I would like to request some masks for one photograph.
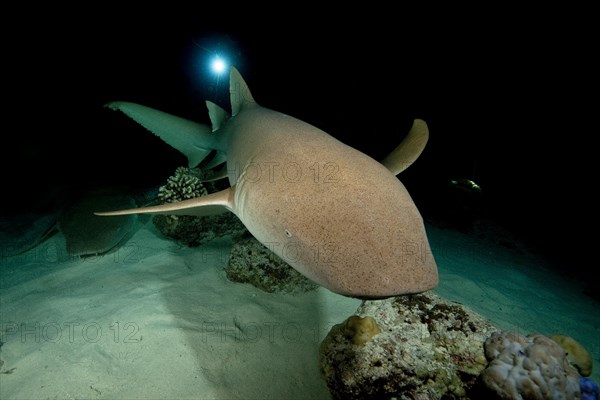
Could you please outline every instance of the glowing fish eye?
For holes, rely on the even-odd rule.
[[[223,73],[226,69],[226,64],[224,60],[217,56],[217,57],[214,58],[212,62],[211,67],[214,73],[219,74]]]

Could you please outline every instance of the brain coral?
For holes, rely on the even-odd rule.
[[[495,332],[484,343],[486,357],[490,362],[487,368],[482,372],[481,377],[483,384],[500,398],[505,399],[550,399],[555,400],[580,399],[580,377],[576,370],[572,367],[566,357],[565,352],[556,342],[543,335],[534,335],[524,336],[511,332]]]

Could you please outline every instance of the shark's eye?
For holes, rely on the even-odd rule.
[[[292,237],[292,233],[288,230],[286,228],[285,233],[287,237]]]

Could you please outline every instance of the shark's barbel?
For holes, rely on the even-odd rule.
[[[247,85],[237,70],[232,67],[230,73],[231,116],[216,104],[207,102],[212,127],[207,126],[137,104],[125,102],[112,102],[108,106],[122,111],[188,157],[190,167],[195,166],[216,149],[216,154],[208,166],[218,168],[229,178],[230,188],[194,199],[152,207],[97,213],[106,216],[139,213],[189,215],[209,215],[229,210],[234,213],[257,239],[305,276],[332,291],[343,295],[364,298],[379,298],[426,291],[438,285],[438,274],[420,213],[403,184],[394,176],[415,162],[428,141],[428,129],[425,122],[417,119],[404,141],[380,163],[357,150],[344,144],[316,127],[293,117],[262,107],[255,102]]]

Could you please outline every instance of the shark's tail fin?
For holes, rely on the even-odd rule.
[[[159,137],[174,148],[178,150],[188,158],[188,167],[195,167],[211,153],[214,149],[218,148],[217,136],[212,132],[211,127],[135,103],[117,101],[106,104],[106,107],[115,110],[119,110]]]
[[[208,169],[221,164],[226,161],[226,156],[222,138],[215,133],[230,116],[225,110],[210,101],[206,102],[212,127],[192,121],[135,103],[121,101],[109,102],[106,107],[115,110],[119,110],[159,137],[174,148],[178,150],[188,158],[188,167],[197,167],[213,150],[217,150],[213,157],[203,168]],[[256,105],[251,93],[243,78],[235,67],[231,67],[230,74],[230,96],[232,115],[236,115],[243,109]]]

